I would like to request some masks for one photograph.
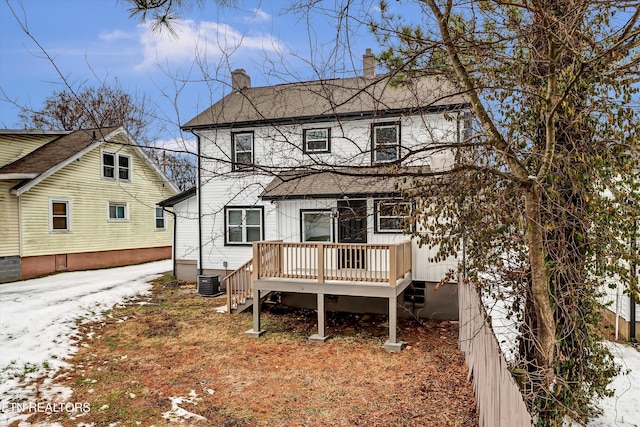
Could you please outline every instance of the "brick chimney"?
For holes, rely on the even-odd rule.
[[[366,52],[363,56],[363,68],[365,77],[370,78],[375,77],[376,73],[375,68],[375,59],[372,53],[370,48],[366,48]]]
[[[240,91],[245,88],[251,87],[251,80],[249,76],[244,69],[237,69],[231,72],[232,78],[232,87],[233,91]]]

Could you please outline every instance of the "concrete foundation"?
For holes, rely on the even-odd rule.
[[[13,281],[20,280],[22,276],[21,260],[19,256],[4,256],[0,257],[0,283],[4,283]]]

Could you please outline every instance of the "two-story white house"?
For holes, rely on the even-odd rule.
[[[374,57],[369,51],[363,56],[364,76],[257,87],[251,87],[249,76],[242,70],[232,71],[232,92],[182,126],[197,137],[199,160],[198,196],[199,236],[198,270],[200,274],[245,274],[252,274],[252,292],[278,291],[284,301],[330,310],[352,310],[393,314],[398,306],[425,317],[448,318],[457,317],[456,285],[448,284],[433,292],[433,287],[443,281],[448,270],[457,268],[456,258],[435,263],[427,261],[436,251],[418,247],[403,231],[420,225],[410,224],[414,201],[402,199],[402,186],[410,185],[412,173],[450,168],[455,160],[455,149],[429,150],[434,144],[454,146],[460,140],[467,100],[444,78],[429,76],[407,84],[396,84],[390,76],[375,75]],[[236,276],[232,275],[227,283],[232,308],[245,298],[234,298]],[[254,333],[259,334],[259,310],[254,309]],[[316,340],[325,338],[320,322]],[[396,343],[393,335],[389,348]]]

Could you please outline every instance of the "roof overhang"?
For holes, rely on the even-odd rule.
[[[180,127],[184,131],[193,132],[198,130],[236,128],[267,126],[278,126],[289,125],[322,123],[335,121],[383,119],[393,117],[427,114],[445,113],[450,113],[468,110],[471,104],[465,103],[460,104],[452,104],[429,106],[414,108],[390,109],[375,111],[359,111],[339,113],[330,113],[321,115],[309,116],[297,116],[248,121],[240,121],[213,123],[194,125],[187,125]]]
[[[168,198],[158,203],[158,206],[163,207],[172,207],[181,202],[193,197],[195,197],[196,193],[196,186],[191,188],[171,197]]]
[[[36,173],[7,173],[3,174],[0,174],[0,180],[18,180],[33,179],[37,177],[39,175]]]
[[[414,178],[420,177],[425,178],[430,174],[430,169],[427,165],[423,167],[404,167],[400,168],[388,167],[344,168],[321,171],[300,171],[284,173],[277,176],[266,186],[260,198],[264,200],[329,199],[383,197],[396,197],[402,195],[404,189],[410,188]]]

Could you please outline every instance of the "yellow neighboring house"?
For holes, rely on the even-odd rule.
[[[172,234],[172,219],[157,203],[178,193],[177,189],[151,160],[122,126],[74,131],[38,131],[0,130],[0,283],[61,271],[80,270],[125,265],[161,259],[171,258]]]

